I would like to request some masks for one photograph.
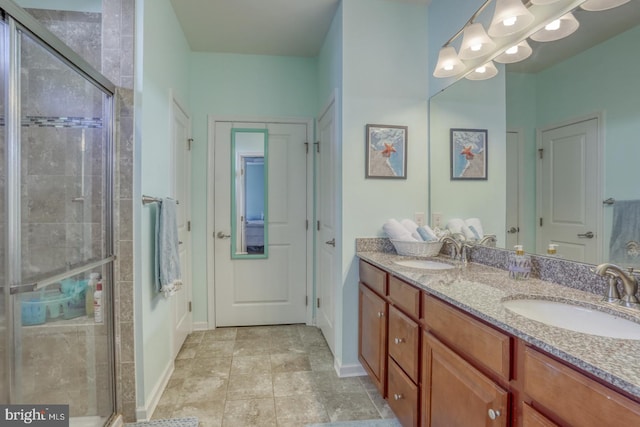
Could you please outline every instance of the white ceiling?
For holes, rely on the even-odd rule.
[[[329,28],[340,0],[170,0],[192,51],[315,57],[318,54]],[[393,1],[428,4],[431,0],[387,0]]]

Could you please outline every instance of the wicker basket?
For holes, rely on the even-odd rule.
[[[443,244],[444,243],[439,241],[431,242],[403,241],[390,239],[399,255],[405,256],[424,257],[433,257],[438,255]]]

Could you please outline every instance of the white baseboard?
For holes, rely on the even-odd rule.
[[[192,325],[193,331],[203,331],[211,329],[209,327],[209,326],[208,322],[204,321],[205,322],[193,322]]]
[[[160,379],[156,384],[149,398],[144,407],[138,407],[136,410],[136,421],[146,421],[150,420],[168,383],[175,369],[174,361],[172,360],[165,369]]]
[[[349,365],[342,365],[337,358],[334,358],[334,368],[339,378],[361,376],[368,375],[364,369],[360,363]]]

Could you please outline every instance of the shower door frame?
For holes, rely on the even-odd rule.
[[[5,395],[0,396],[1,402],[14,403],[15,394],[20,395],[20,373],[16,358],[17,351],[21,351],[20,333],[16,334],[17,326],[21,324],[20,312],[14,309],[16,295],[44,287],[61,279],[100,266],[108,269],[110,278],[114,281],[114,193],[115,147],[114,131],[115,125],[115,112],[114,107],[115,85],[25,11],[10,0],[0,0],[0,7],[4,23],[0,43],[4,43],[4,54],[0,61],[4,61],[5,109],[5,163],[6,167],[5,196],[6,203],[5,236],[5,282],[2,286],[4,301],[6,336],[5,375],[0,381],[4,382]],[[104,244],[105,256],[100,260],[86,263],[76,268],[35,283],[22,284],[21,269],[21,156],[20,151],[21,143],[20,38],[19,32],[27,34],[36,42],[106,95],[104,102],[105,153],[104,190],[105,214],[104,219],[105,240]],[[117,400],[115,388],[115,333],[112,313],[110,313],[108,328],[111,373],[112,419],[116,411]],[[114,286],[108,286],[112,293]]]

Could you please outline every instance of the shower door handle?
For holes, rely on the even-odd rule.
[[[591,231],[588,232],[583,234],[578,234],[576,235],[580,238],[586,238],[590,239],[594,237],[596,235]]]
[[[37,283],[29,283],[31,284],[15,285],[11,285],[9,288],[9,293],[12,295],[29,292],[34,292],[37,288]],[[4,287],[1,288],[4,290]]]

